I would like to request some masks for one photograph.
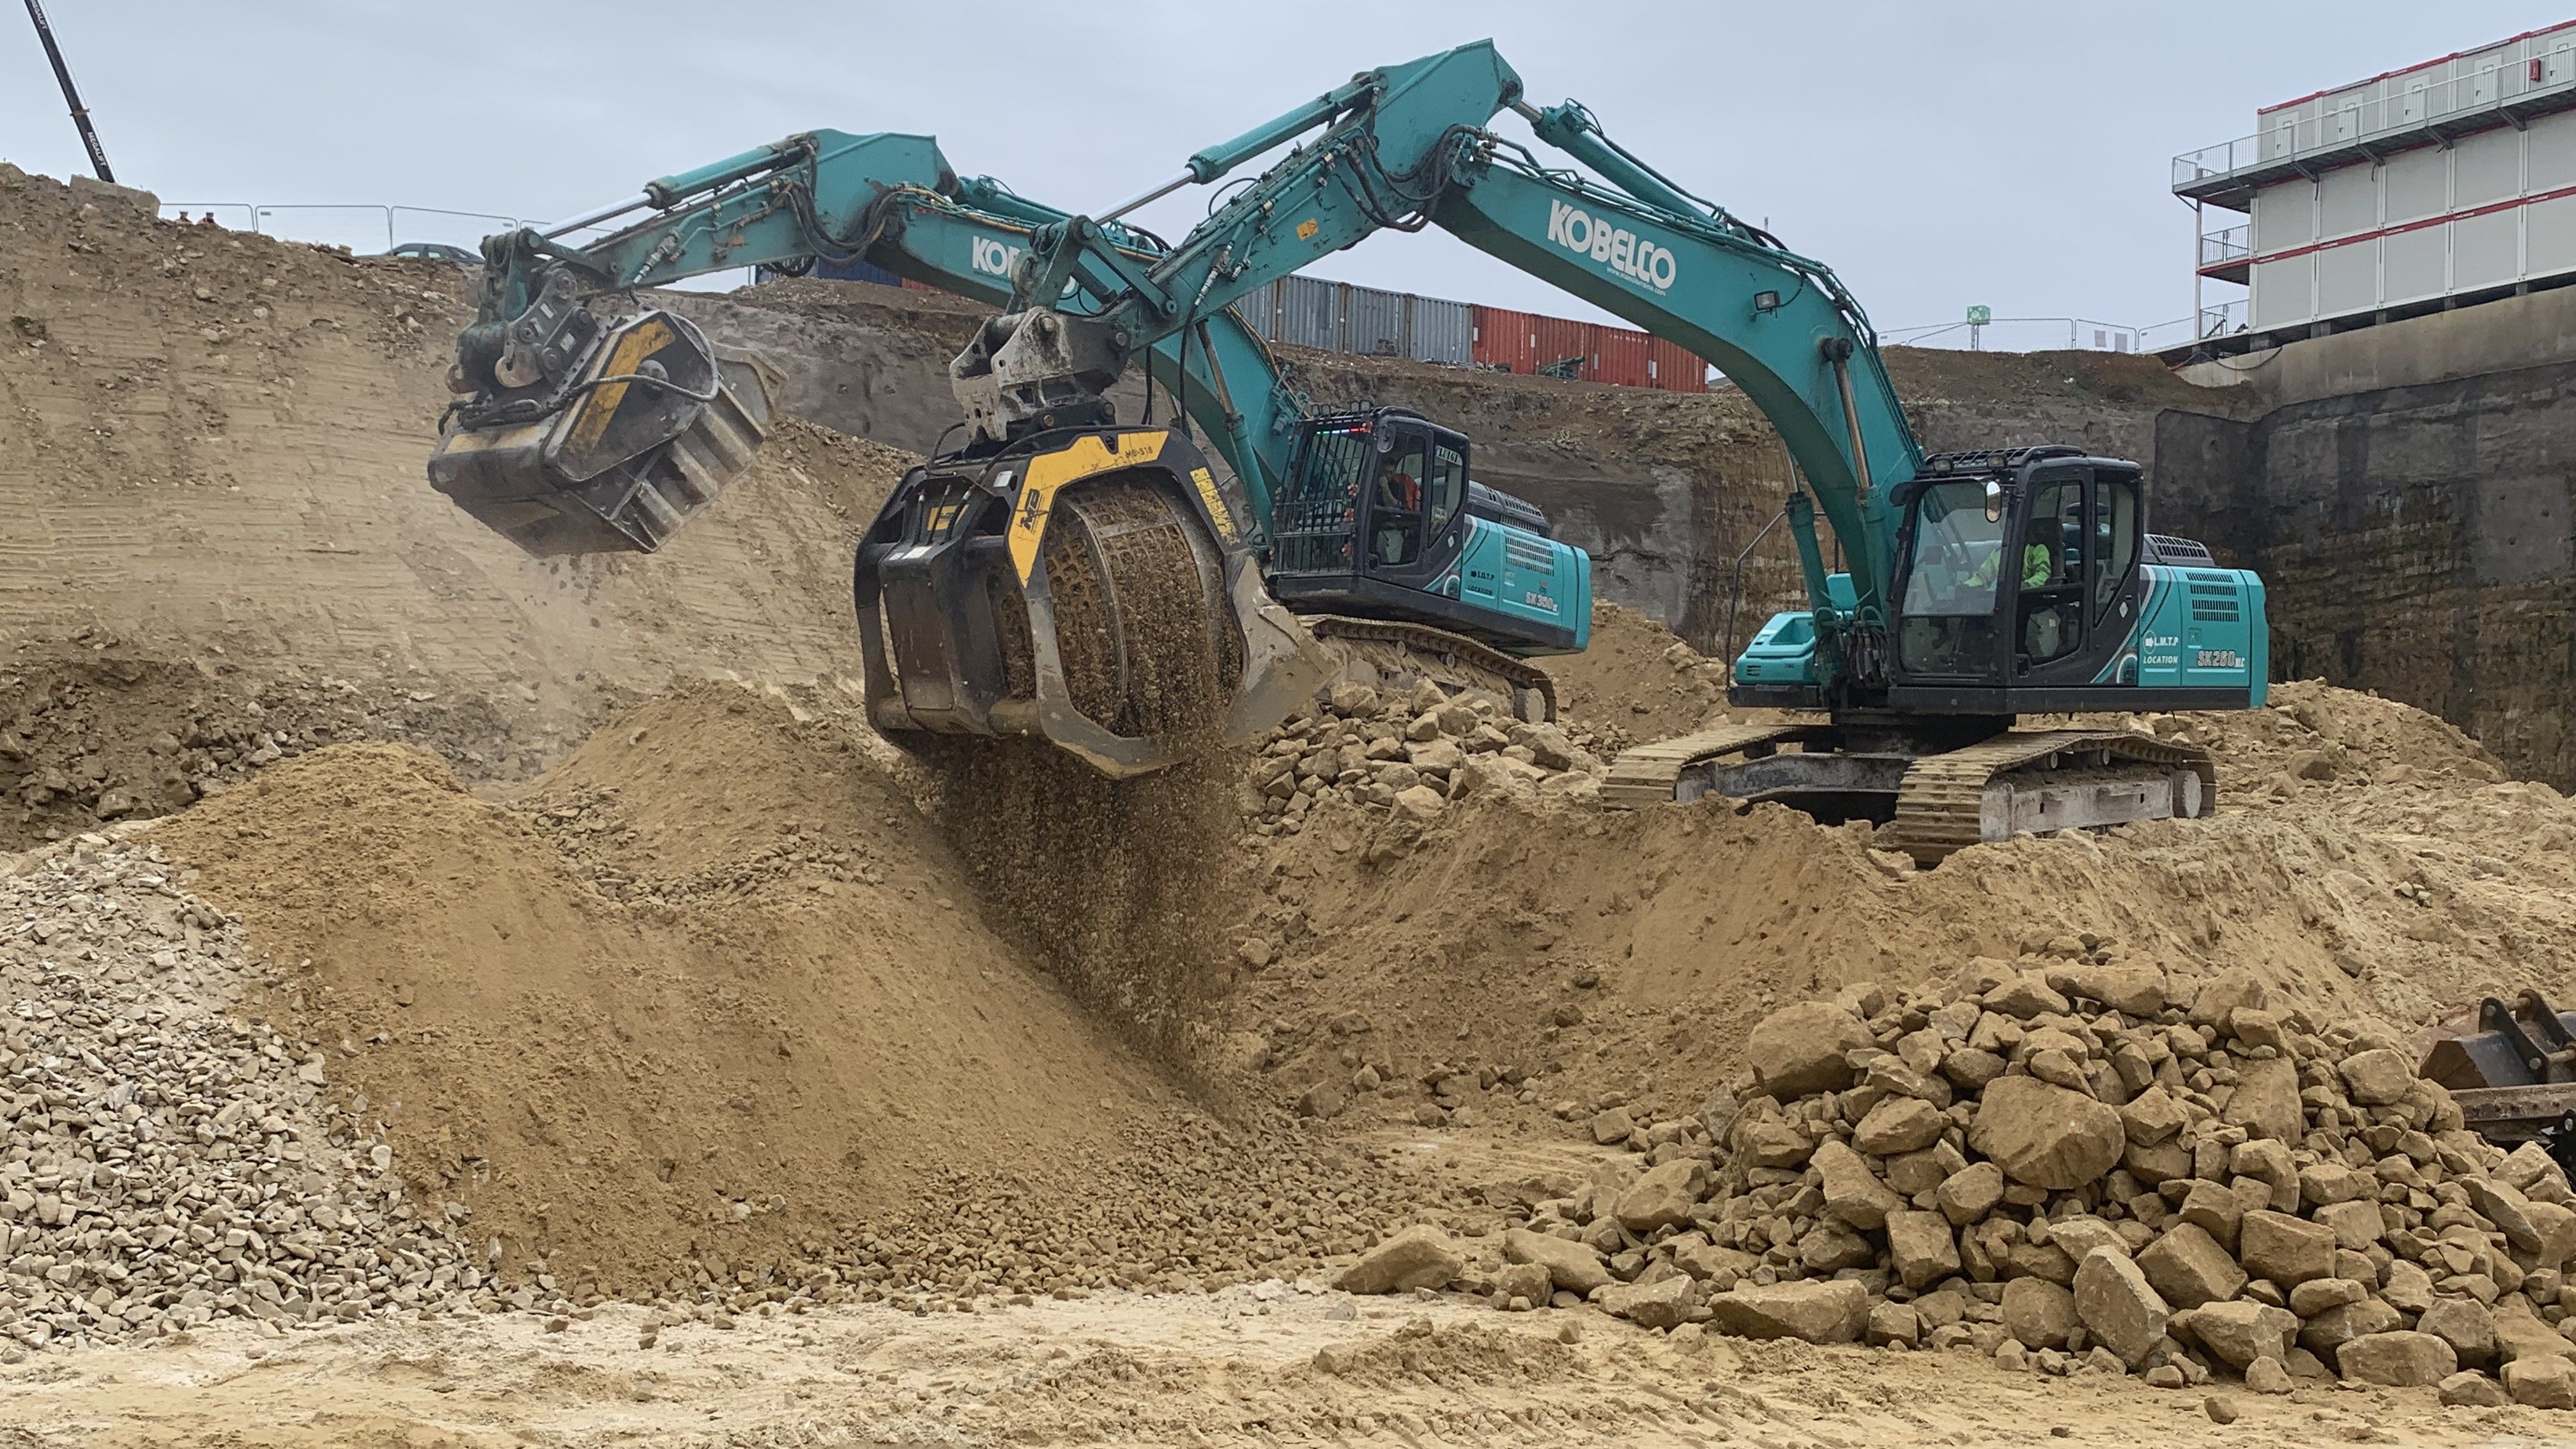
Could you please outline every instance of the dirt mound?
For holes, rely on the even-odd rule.
[[[720,684],[678,691],[619,716],[510,807],[475,799],[427,754],[373,743],[316,751],[156,826],[154,839],[204,872],[198,888],[244,914],[252,942],[282,966],[271,1009],[333,1049],[333,1078],[363,1094],[353,1111],[381,1119],[416,1200],[454,1205],[467,1237],[497,1245],[504,1278],[545,1270],[568,1290],[757,1297],[776,1282],[824,1293],[1202,1283],[1354,1249],[1415,1198],[1335,1148],[1253,1118],[1224,1124],[1188,1105],[989,921],[976,873],[945,848],[881,745],[823,695],[797,705]]]
[[[423,472],[448,395],[442,382],[454,333],[470,315],[460,271],[442,264],[353,257],[305,245],[153,219],[144,193],[65,185],[0,168],[0,408],[10,442],[0,453],[0,513],[11,520],[0,582],[0,637],[54,651],[85,630],[142,659],[232,666],[250,681],[301,672],[376,691],[474,701],[485,720],[418,736],[478,776],[548,763],[613,705],[676,680],[728,675],[761,682],[826,680],[859,672],[847,598],[849,548],[908,461],[904,455],[791,422],[714,512],[657,556],[545,561],[526,558],[429,488]]]
[[[2176,375],[2152,355],[2083,350],[2044,352],[1981,352],[1936,348],[1892,347],[1881,351],[1890,377],[1909,407],[1927,403],[1964,402],[2008,406],[2075,398],[2124,407],[2175,407],[2204,412],[2225,412],[2232,401],[2227,390],[2199,386]]]
[[[795,728],[780,708],[719,685],[657,701],[582,748],[520,813],[473,799],[428,755],[374,744],[318,752],[166,824],[163,841],[204,870],[203,889],[250,914],[255,942],[296,967],[286,991],[347,1059],[341,1074],[382,1111],[416,1193],[470,1209],[472,1232],[499,1240],[506,1267],[542,1260],[564,1276],[633,1288],[687,1259],[765,1260],[849,1217],[900,1209],[940,1173],[1104,1152],[1157,1087],[1046,980],[1021,968],[979,920],[971,880],[936,844],[885,771]],[[618,830],[571,830],[593,811],[549,805],[553,792],[620,802]],[[603,869],[625,877],[634,905],[607,901],[582,878]],[[577,833],[589,863],[570,862],[548,836]]]
[[[2544,786],[2510,780],[2457,731],[2404,705],[2311,684],[2288,685],[2264,712],[2163,717],[2159,728],[2210,744],[2222,760],[2224,811],[2213,819],[1975,846],[1928,872],[1872,845],[1866,825],[1826,828],[1782,807],[1705,804],[1611,815],[1501,792],[1453,802],[1426,826],[1348,802],[1309,811],[1301,831],[1262,842],[1262,899],[1240,926],[1272,961],[1246,983],[1236,1020],[1264,1031],[1276,1099],[1298,1099],[1323,1082],[1378,1119],[1442,1116],[1471,1103],[1512,1130],[1555,1131],[1541,1115],[1658,1093],[1676,1111],[1732,1068],[1751,1024],[1770,1008],[1869,981],[1908,986],[1978,955],[2011,959],[2080,932],[2107,938],[2117,958],[2160,967],[2184,984],[2241,966],[2294,1007],[2405,1030],[2466,997],[2532,984],[2559,995],[2575,982],[2576,806]]]
[[[92,829],[104,821],[156,817],[246,778],[263,767],[326,744],[363,739],[401,740],[437,750],[468,775],[533,773],[543,742],[514,740],[508,718],[487,695],[376,682],[366,685],[284,660],[246,670],[217,651],[180,661],[141,655],[103,631],[80,629],[60,644],[24,646],[0,674],[0,838],[0,849],[14,849]]]
[[[1591,641],[1584,654],[1539,660],[1555,681],[1561,714],[1614,744],[1649,741],[1689,732],[1724,708],[1725,662],[1704,657],[1665,626],[1635,610],[1611,603],[1595,605]],[[1743,632],[1759,627],[1760,620],[1747,620]]]

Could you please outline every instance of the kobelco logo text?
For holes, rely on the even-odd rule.
[[[1663,292],[1670,289],[1677,277],[1677,260],[1670,250],[1561,201],[1551,200],[1547,240],[1610,267],[1612,271]]]
[[[972,239],[971,264],[973,270],[989,275],[1008,278],[1013,264],[1021,254],[1023,249],[994,240],[979,237]]]

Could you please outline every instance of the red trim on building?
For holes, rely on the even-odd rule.
[[[2543,35],[2576,28],[2576,19],[2516,34],[2498,41],[2453,52],[2444,56],[2385,72],[2346,84],[2327,87],[2297,98],[2257,109],[2258,120],[2277,111],[2301,105],[2328,95],[2447,64],[2473,54],[2511,45]]]
[[[2455,221],[2469,219],[2576,195],[2576,185],[2541,193],[2518,197],[2463,211],[2442,214],[2270,253],[2255,253],[2247,260],[2254,264],[2293,259],[2329,249],[2411,232]]]

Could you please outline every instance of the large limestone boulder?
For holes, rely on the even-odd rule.
[[[1524,1229],[1511,1229],[1505,1233],[1504,1250],[1508,1263],[1532,1263],[1546,1268],[1555,1288],[1582,1296],[1615,1280],[1597,1251],[1584,1244]]]
[[[1838,1139],[1829,1139],[1817,1147],[1809,1163],[1820,1175],[1826,1215],[1855,1229],[1873,1230],[1883,1227],[1889,1213],[1906,1206],[1905,1200],[1879,1179],[1859,1153]]]
[[[2208,1232],[2193,1223],[2175,1225],[2137,1256],[2137,1263],[2147,1280],[2166,1301],[2178,1307],[2192,1307],[2233,1298],[2249,1279],[2236,1262]]]
[[[1870,1110],[1854,1128],[1850,1144],[1861,1153],[1877,1156],[1891,1156],[1929,1148],[1950,1125],[1947,1116],[1928,1102],[1915,1097],[1901,1096],[1885,1099]]]
[[[1969,1133],[1970,1145],[2016,1181],[2052,1190],[2068,1190],[2092,1184],[2118,1165],[2127,1142],[2126,1129],[2117,1111],[2096,1099],[2025,1076],[2004,1076],[1986,1087]]]
[[[2323,1360],[2330,1360],[2343,1344],[2359,1337],[2395,1330],[2407,1326],[2397,1310],[2380,1298],[2366,1297],[2320,1310],[2306,1319],[2299,1333],[2299,1345]],[[2483,1318],[2483,1312],[2470,1305]]]
[[[2142,1366],[2166,1333],[2170,1315],[2169,1306],[2132,1259],[2105,1246],[2087,1253],[2077,1270],[2072,1291],[2076,1313],[2092,1337],[2118,1355],[2133,1372]]]
[[[1713,1322],[1722,1332],[1758,1339],[1795,1338],[1814,1343],[1848,1343],[1858,1340],[1867,1323],[1870,1295],[1863,1284],[1850,1280],[1787,1282],[1767,1286],[1743,1285],[1707,1300]]]
[[[1424,1224],[1403,1229],[1363,1255],[1333,1278],[1332,1287],[1358,1295],[1376,1295],[1422,1288],[1442,1288],[1454,1279],[1464,1266],[1465,1257],[1445,1233]]]
[[[2248,1300],[2209,1303],[2176,1316],[2174,1327],[2178,1333],[2186,1333],[2211,1354],[2241,1371],[2258,1358],[2288,1359],[2292,1336],[2300,1328],[2300,1320],[2288,1310]]]
[[[2245,1063],[2240,1069],[2240,1080],[2221,1115],[2224,1124],[2244,1127],[2251,1136],[2297,1144],[2305,1136],[2305,1117],[2296,1062],[2287,1056]]]
[[[1628,1319],[1650,1329],[1669,1329],[1688,1321],[1696,1303],[1695,1281],[1684,1275],[1677,1274],[1651,1283],[1623,1284],[1604,1289],[1597,1301],[1604,1312]]]
[[[2434,1386],[2459,1369],[2451,1344],[2434,1335],[2415,1331],[2394,1331],[2363,1336],[2346,1343],[2337,1352],[2336,1364],[2344,1378],[2367,1383],[2395,1387]]]
[[[2339,1064],[2338,1070],[2352,1099],[2364,1105],[2382,1105],[2396,1102],[2406,1094],[2416,1077],[2409,1059],[2397,1051],[2383,1048],[2356,1053]]]
[[[1613,1214],[1628,1231],[1643,1236],[1658,1229],[1689,1221],[1707,1180],[1706,1166],[1694,1157],[1667,1162],[1646,1172],[1618,1199]]]
[[[2003,1170],[1992,1162],[1980,1161],[1968,1165],[1946,1178],[1936,1190],[1936,1205],[1953,1226],[1965,1227],[1981,1219],[2001,1202],[2007,1186]]]
[[[2437,1299],[2420,1316],[2415,1326],[2419,1331],[2432,1334],[2450,1343],[2458,1360],[2465,1365],[2482,1365],[2496,1356],[2497,1346],[2494,1314],[2473,1299],[2446,1296]],[[2387,1327],[2399,1326],[2393,1321]]]
[[[1949,1219],[1940,1212],[1909,1210],[1889,1212],[1885,1224],[1891,1260],[1902,1282],[1909,1288],[1919,1291],[1960,1271],[1961,1261]]]
[[[2001,1302],[2002,1322],[2012,1338],[2033,1349],[2066,1347],[2069,1336],[2080,1322],[2073,1294],[2066,1288],[2038,1277],[2020,1277],[2007,1281]]]
[[[1761,1090],[1784,1101],[1811,1093],[1840,1090],[1854,1081],[1844,1053],[1875,1044],[1865,1025],[1848,1011],[1828,1002],[1804,1002],[1777,1011],[1757,1024],[1748,1038],[1745,1053]]]
[[[2576,1363],[2559,1356],[2520,1358],[2505,1365],[2502,1371],[2503,1386],[2514,1402],[2530,1407],[2557,1410],[2576,1409]]]
[[[2255,1211],[2244,1214],[2239,1235],[2239,1261],[2249,1275],[2270,1280],[2284,1291],[2302,1282],[2334,1276],[2338,1240],[2334,1228],[2272,1211]]]

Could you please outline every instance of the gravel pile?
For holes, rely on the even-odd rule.
[[[0,886],[0,1112],[7,1138],[0,1164],[0,1334],[32,1346],[174,1332],[221,1315],[250,1315],[283,1325],[392,1309],[433,1309],[484,1285],[478,1269],[428,1210],[406,1202],[383,1138],[359,1117],[324,1104],[325,1055],[230,1014],[249,971],[239,923],[181,888],[158,847],[89,834],[18,859]]]
[[[1488,697],[1472,692],[1452,696],[1425,679],[1401,694],[1345,681],[1275,732],[1246,776],[1256,832],[1267,835],[1297,832],[1311,810],[1340,800],[1377,808],[1405,821],[1428,822],[1451,800],[1483,792],[1595,799],[1604,765],[1597,754],[1559,725],[1527,723],[1509,718]]]
[[[1632,1149],[1573,1196],[1546,1201],[1504,1243],[1508,1264],[1487,1287],[1499,1303],[1589,1300],[1650,1327],[1973,1352],[2037,1373],[2137,1373],[2166,1388],[2240,1375],[2250,1389],[2288,1393],[2299,1378],[2441,1386],[2446,1401],[2576,1408],[2576,1292],[2564,1274],[2576,1250],[2576,1194],[2536,1144],[2507,1153],[2467,1131],[2448,1092],[2415,1076],[2401,1043],[2268,1008],[2262,985],[2239,973],[2214,978],[2177,1003],[2157,967],[2120,963],[2103,940],[2059,938],[2038,961],[1977,960],[1948,984],[1901,996],[1864,986],[1772,1014],[1747,1043],[1754,1069],[1692,1120],[1640,1123],[1618,1109],[1592,1120],[1595,1140]]]

